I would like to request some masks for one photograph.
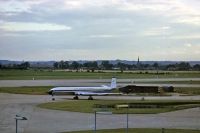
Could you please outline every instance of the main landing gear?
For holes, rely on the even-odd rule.
[[[88,100],[93,100],[93,98],[94,97],[90,96],[89,95]]]
[[[55,101],[54,94],[53,90],[52,93],[52,101]]]
[[[72,98],[75,100],[78,100],[79,99],[78,95],[76,95]]]
[[[75,100],[79,100],[79,99],[78,95],[76,95],[72,98]],[[93,98],[94,97],[90,96],[89,95],[88,100],[93,100]]]

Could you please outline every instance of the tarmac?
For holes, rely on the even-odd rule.
[[[31,86],[78,86],[99,86],[103,84],[110,84],[111,80],[112,79],[76,79],[60,80],[39,80],[33,79],[35,80],[0,80],[0,87],[12,87]],[[165,79],[159,78],[148,79],[148,78],[146,79],[117,79],[117,84],[118,86],[133,85],[145,85],[150,86],[148,85],[155,86],[165,86],[184,87],[200,87],[200,85],[198,84],[161,84],[158,82],[165,81],[200,81],[200,78],[163,78]],[[136,84],[134,83],[139,81],[142,82],[146,82],[145,84],[143,83],[138,83]],[[149,82],[156,82],[154,83],[147,83]],[[156,83],[157,82],[159,83]]]
[[[47,102],[51,102],[51,96],[43,95],[28,95],[14,94],[0,93],[0,132],[5,133],[10,133],[15,132],[15,118],[14,120],[16,114],[27,117],[28,120],[18,122],[18,131],[25,133],[54,133],[68,131],[90,130],[94,129],[94,122],[95,118],[93,113],[84,113],[72,112],[53,110],[43,109],[36,106],[38,104]],[[165,128],[188,129],[200,129],[200,108],[193,108],[191,109],[181,110],[172,112],[156,114],[129,114],[129,128]],[[97,129],[105,129],[122,128],[126,128],[126,114],[120,115],[105,115],[97,114]],[[170,97],[145,97],[145,99],[170,99],[168,100],[177,99],[181,100],[188,99],[193,99],[200,100],[200,96],[186,96],[182,97],[178,96],[174,96]],[[135,96],[102,96],[94,98],[98,99],[140,99],[143,97]],[[71,98],[73,96],[57,96],[55,101]],[[79,97],[82,99],[87,99],[87,97]]]

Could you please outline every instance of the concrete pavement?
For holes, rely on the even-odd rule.
[[[51,102],[51,97],[44,95],[40,96],[36,95],[26,95],[6,94],[0,93],[0,131],[4,133],[8,133],[15,132],[15,122],[14,118],[17,113],[28,118],[28,121],[19,121],[19,132],[30,133],[47,133],[45,132],[51,133],[67,131],[84,130],[89,130],[94,128],[94,114],[62,111],[42,109],[35,106],[40,103]],[[135,114],[130,115],[129,120],[129,127],[146,128],[171,128],[196,129],[200,129],[200,108],[194,108],[190,109],[172,112],[167,113],[155,114],[145,114],[140,115],[140,114],[135,115]],[[126,115],[97,115],[97,129],[120,128],[126,128]],[[109,97],[103,96],[101,97],[97,97],[97,99],[103,99],[108,98],[114,99],[123,98],[121,99],[129,98],[133,98],[133,96],[120,96],[122,97],[115,96]],[[63,98],[70,98],[73,96],[62,97],[56,97],[56,100],[63,100]],[[200,96],[194,97],[183,97],[187,99],[195,98],[196,99],[200,99]],[[145,97],[146,99],[150,98],[151,99],[154,97]],[[142,97],[134,97],[139,99]],[[88,98],[86,97],[80,97],[83,98]]]
[[[78,79],[73,80],[0,80],[0,87],[13,87],[30,86],[98,86],[104,84],[110,84],[111,80],[111,79]],[[164,86],[170,86],[172,85],[176,87],[200,87],[200,85],[198,84],[161,84],[155,82],[167,81],[200,81],[200,78],[171,78],[161,79],[153,78],[151,79],[117,79],[117,84],[118,86],[122,86],[130,84],[139,85],[145,85]],[[144,82],[148,82],[146,83],[136,84],[133,82],[139,82],[137,81]],[[147,83],[149,82],[154,82],[156,83]]]

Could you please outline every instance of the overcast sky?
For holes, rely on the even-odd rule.
[[[0,59],[19,60],[69,60],[78,60],[117,59],[136,60],[139,55],[141,60],[174,60],[181,61],[200,60],[200,0],[0,0]]]

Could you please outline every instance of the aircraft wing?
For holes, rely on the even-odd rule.
[[[100,85],[103,87],[109,87],[106,85]]]
[[[50,91],[48,92],[51,96],[52,94],[57,95],[75,95],[90,96],[97,96],[112,95],[119,95],[119,93],[104,92],[99,92],[85,91]]]
[[[82,91],[78,91],[74,93],[77,95],[90,96],[98,96],[111,95],[119,95],[122,93],[109,93],[95,92],[90,92]]]

